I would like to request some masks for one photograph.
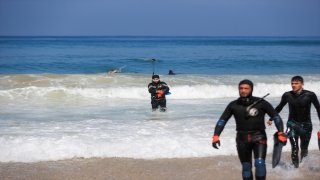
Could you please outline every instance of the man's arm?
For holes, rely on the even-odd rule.
[[[282,96],[281,100],[278,106],[277,105],[275,109],[277,113],[280,113],[283,108],[287,103],[286,93],[285,92]]]
[[[282,96],[281,100],[279,104],[275,109],[276,112],[279,113],[280,113],[283,108],[287,103],[287,102],[286,98],[287,100],[286,96],[285,98],[286,94],[285,92]],[[272,124],[273,119],[271,118],[270,118],[268,122],[267,123],[268,126],[271,126]],[[269,116],[271,117],[273,116]]]
[[[319,102],[315,93],[313,93],[312,96],[312,102],[314,106],[316,109],[318,115],[319,121],[319,125],[320,123],[320,106]],[[320,149],[320,130],[319,128],[318,135],[318,139],[319,151]]]
[[[284,127],[283,122],[281,118],[269,102],[265,101],[266,102],[265,109],[267,114],[271,117],[269,121],[274,121],[275,123],[275,125],[278,131],[277,134],[278,140],[282,142],[285,146],[286,145],[287,139],[286,134],[284,132]]]
[[[284,130],[283,122],[281,118],[278,114],[277,112],[272,106],[269,102],[265,101],[264,101],[265,103],[264,108],[266,113],[269,115],[270,119],[269,119],[268,123],[271,122],[270,126],[272,123],[273,120],[275,123],[276,129],[277,127],[278,132],[283,132]]]
[[[218,149],[218,144],[220,147],[220,142],[219,137],[220,139],[220,134],[221,134],[227,122],[230,118],[232,115],[231,103],[229,103],[229,104],[226,108],[219,120],[217,121],[214,132],[212,139],[212,146],[217,149]]]
[[[164,93],[164,94],[168,92],[169,92],[170,89],[169,89],[168,85],[164,82],[162,82],[162,88],[163,86],[162,90]]]
[[[153,88],[153,86],[151,82],[148,86],[148,90],[150,92],[148,93],[155,94],[157,90],[155,89],[157,88]]]
[[[318,116],[320,122],[320,105],[317,97],[315,93],[312,93],[312,95],[311,99],[312,103],[316,109]]]
[[[233,114],[232,112],[231,103],[229,103],[229,104],[226,108],[221,116],[217,122],[216,125],[214,132],[214,136],[215,135],[221,136],[219,135],[221,134],[223,130],[225,125],[229,119],[230,119]]]

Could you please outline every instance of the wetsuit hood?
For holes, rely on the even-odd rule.
[[[152,80],[153,85],[154,84],[159,84],[161,82],[160,79],[160,78],[159,75],[154,75],[153,74],[152,79],[156,78],[158,78],[160,80],[157,82],[155,82]]]
[[[240,96],[238,100],[239,102],[240,103],[244,105],[249,105],[253,103],[252,95],[253,89],[253,85],[252,81],[251,81],[247,79],[240,81],[239,85],[237,86],[240,87],[240,85],[244,84],[248,84],[251,88],[251,91],[247,97],[241,97],[241,96],[239,93]]]
[[[160,79],[159,75],[154,75],[153,74],[152,79],[156,78]]]
[[[243,84],[248,84],[251,88],[253,92],[253,85],[252,81],[251,81],[247,79],[246,79],[244,80],[243,80],[239,82],[239,86]],[[252,92],[251,91],[251,93],[252,93]]]

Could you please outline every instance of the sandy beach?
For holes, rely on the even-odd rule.
[[[22,179],[26,180],[31,179],[41,179],[54,180],[59,179],[78,180],[97,179],[95,180],[106,179],[114,179],[151,180],[174,179],[179,180],[192,179],[196,180],[215,179],[221,179],[236,180],[241,179],[241,166],[237,156],[216,156],[218,157],[198,158],[161,159],[149,160],[125,158],[100,158],[78,159],[31,163],[0,163],[0,179],[5,180],[13,179],[17,180]],[[267,157],[266,166],[267,164],[267,179],[272,180],[282,179],[299,180],[316,180],[320,179],[319,151],[310,151],[308,158],[301,165],[299,169],[294,169],[290,162],[290,154],[287,152],[283,153],[282,158],[278,166],[274,170],[271,166],[270,153]]]

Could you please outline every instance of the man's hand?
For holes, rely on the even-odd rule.
[[[271,126],[272,125],[272,121],[270,119],[267,123],[268,126]]]
[[[218,145],[220,146],[220,144],[219,136],[218,135],[214,135],[212,138],[212,144],[213,148],[219,149],[218,148],[217,144]]]

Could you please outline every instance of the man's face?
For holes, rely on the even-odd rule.
[[[153,78],[153,82],[158,83],[159,82],[159,78]]]
[[[250,85],[246,84],[241,84],[239,87],[239,93],[241,97],[246,97],[251,93],[252,89]]]
[[[292,90],[297,93],[298,92],[302,91],[303,87],[304,84],[302,82],[298,81],[293,81],[291,82]]]

